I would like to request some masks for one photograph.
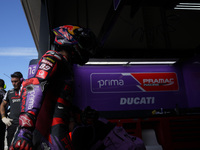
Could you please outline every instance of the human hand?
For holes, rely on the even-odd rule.
[[[12,142],[10,147],[9,150],[32,150],[32,132],[29,130],[25,128],[18,127],[18,128],[13,141]]]
[[[2,120],[5,125],[8,126],[12,125],[12,121],[14,120],[6,117],[3,117]]]

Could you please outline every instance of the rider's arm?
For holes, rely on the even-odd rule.
[[[45,90],[47,84],[50,79],[51,81],[51,79],[56,72],[57,68],[57,66],[61,60],[61,57],[59,53],[54,51],[47,51],[40,60],[38,64],[38,65],[35,76],[34,77],[27,80],[22,83],[23,86],[22,91],[21,97],[22,101],[21,106],[21,112],[31,112],[36,118],[39,111],[42,104],[43,98],[43,94]]]
[[[32,133],[35,127],[36,119],[37,121],[37,116],[40,110],[43,100],[43,92],[45,89],[45,85],[53,76],[56,72],[59,61],[61,61],[61,58],[57,52],[53,51],[47,51],[40,60],[38,64],[38,68],[34,77],[26,80],[22,83],[21,98],[21,113],[19,117],[19,128],[16,133],[11,147],[10,149],[27,149],[27,150],[32,148]]]

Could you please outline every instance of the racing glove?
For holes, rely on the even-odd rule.
[[[32,133],[34,129],[35,121],[36,120],[34,115],[31,115],[33,114],[27,112],[23,112],[23,114],[22,112],[19,118],[19,126],[15,135],[11,144],[11,148],[10,146],[9,150],[32,150],[33,147],[32,142]]]
[[[32,132],[29,130],[25,128],[18,127],[16,134],[17,136],[14,137],[11,147],[10,146],[9,150],[19,150],[17,149],[22,150],[22,149],[25,150],[32,150],[33,145],[32,144]]]
[[[2,121],[6,126],[8,126],[12,125],[12,121],[14,120],[6,117],[4,117],[3,116]]]

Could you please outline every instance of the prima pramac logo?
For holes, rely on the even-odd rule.
[[[142,89],[140,90],[147,91],[177,91],[179,89],[178,84],[177,76],[176,73],[171,73],[171,72],[169,73],[131,73],[132,76],[137,80],[139,84],[138,87]]]
[[[178,84],[176,73],[172,72],[169,72],[165,73],[95,73],[91,74],[90,78],[91,84],[91,91],[94,93],[123,93],[142,92],[149,92],[158,91],[156,92],[163,91],[176,91],[179,89]]]

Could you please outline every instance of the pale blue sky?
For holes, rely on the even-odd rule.
[[[5,81],[7,86],[6,90],[13,88],[13,87],[9,78],[12,73],[16,71],[20,71],[24,76],[24,78],[27,78],[28,72],[28,67],[30,60],[35,59],[38,57],[37,51],[27,21],[20,0],[0,0],[0,7],[1,5],[0,14],[0,27],[1,31],[0,38],[0,78],[4,80]]]

